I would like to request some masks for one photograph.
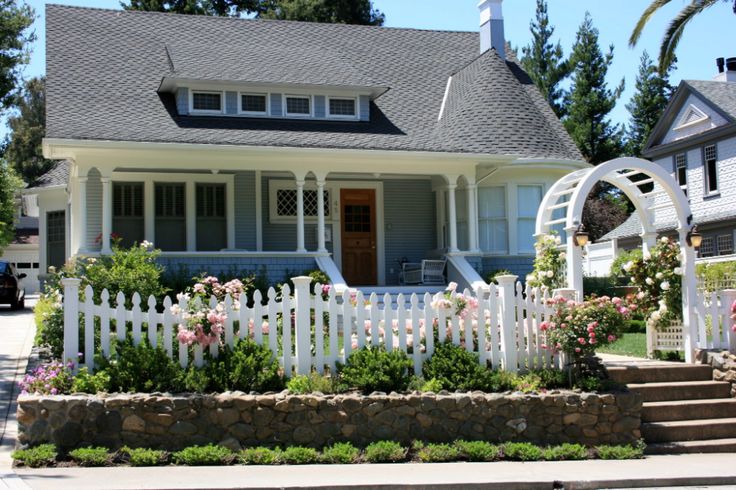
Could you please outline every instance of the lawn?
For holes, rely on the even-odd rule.
[[[646,333],[626,333],[618,340],[612,344],[598,349],[597,352],[627,356],[646,358]]]

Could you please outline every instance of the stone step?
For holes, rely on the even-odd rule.
[[[615,366],[607,367],[608,372],[612,380],[622,384],[639,383],[664,382],[699,381],[712,380],[712,368],[708,365],[704,365],[677,363],[671,363],[673,364],[629,366]]]
[[[720,418],[716,419],[689,420],[681,421],[655,422],[643,423],[641,427],[642,435],[647,444],[654,443],[681,441],[688,441],[731,438],[736,438],[736,418]]]
[[[717,399],[689,400],[675,400],[643,403],[642,412],[642,422],[648,422],[674,421],[681,420],[706,419],[728,418],[736,416],[736,398],[719,398]]]
[[[709,453],[717,453],[736,452],[736,438],[726,438],[722,439],[697,440],[689,441],[674,441],[670,442],[649,444],[646,448],[645,453],[650,455],[661,454]]]
[[[730,383],[725,382],[707,381],[689,381],[687,382],[661,382],[637,384],[628,384],[628,387],[631,391],[640,393],[644,402],[653,402],[675,400],[684,400],[705,399],[730,398]]]

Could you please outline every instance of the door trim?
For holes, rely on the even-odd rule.
[[[340,201],[340,190],[345,189],[375,189],[376,235],[376,251],[377,283],[380,287],[385,285],[385,239],[383,182],[379,181],[332,181],[328,180],[326,186],[336,191],[331,194],[333,218],[332,224],[333,242],[333,259],[342,273],[342,224],[341,220],[342,208],[342,204]]]

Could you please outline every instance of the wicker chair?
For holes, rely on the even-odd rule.
[[[421,263],[415,263],[407,262],[402,264],[402,269],[400,278],[402,284],[408,285],[427,284],[445,284],[446,281],[444,273],[446,264],[446,260],[422,260]]]

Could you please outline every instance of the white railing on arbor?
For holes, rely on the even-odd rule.
[[[238,306],[229,296],[223,301],[227,318],[224,326],[223,343],[232,347],[236,338],[249,338],[261,345],[267,345],[287,373],[307,374],[313,369],[321,373],[345,362],[354,350],[369,345],[404,351],[413,359],[415,373],[420,375],[423,361],[433,353],[435,342],[449,340],[479,355],[479,363],[510,371],[561,366],[560,358],[544,348],[545,336],[539,325],[552,314],[552,308],[546,305],[547,293],[534,290],[523,291],[517,276],[497,277],[499,285],[471,292],[465,289],[463,296],[476,299],[461,316],[455,307],[447,308],[435,303],[445,293],[404,296],[386,294],[379,297],[375,293],[366,298],[361,293],[338,295],[332,287],[327,298],[311,294],[310,277],[293,278],[294,293],[285,285],[280,295],[271,287],[264,299],[257,290],[247,302],[242,296]],[[94,371],[94,355],[99,354],[110,357],[112,338],[122,341],[130,336],[136,345],[146,336],[151,345],[161,344],[170,357],[177,356],[182,368],[192,362],[198,367],[204,363],[203,348],[198,345],[188,346],[177,341],[176,335],[181,318],[171,307],[173,302],[167,296],[159,312],[155,297],[149,297],[144,306],[137,292],[131,299],[132,308],[126,309],[126,298],[120,292],[111,306],[108,291],[102,290],[100,303],[94,303],[92,287],[85,288],[83,300],[79,300],[79,279],[64,279],[64,360],[78,361],[80,336],[84,347],[79,365]],[[216,356],[221,346],[213,344],[208,347],[212,356]],[[186,311],[186,299],[182,297],[179,304],[181,310]],[[218,301],[213,296],[209,306],[215,307]]]
[[[736,299],[736,289],[726,289],[710,292],[698,292],[695,313],[695,322],[696,330],[693,345],[698,349],[727,350],[736,353],[736,333],[733,329],[734,322],[731,318],[731,307]],[[673,322],[666,327],[654,328],[647,326],[647,354],[651,357],[655,351],[684,351],[685,342],[682,322]]]

